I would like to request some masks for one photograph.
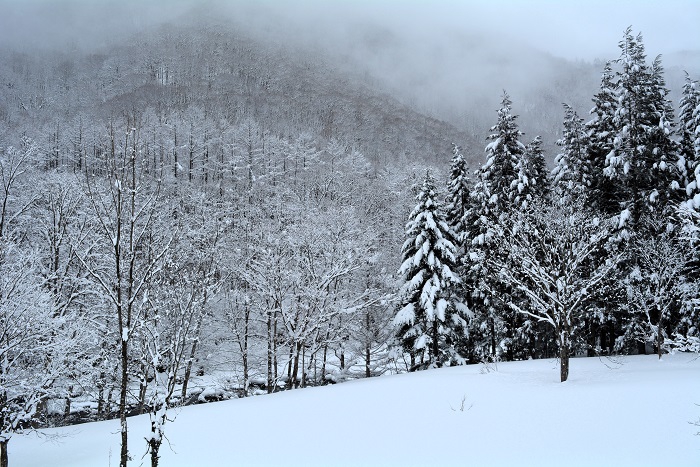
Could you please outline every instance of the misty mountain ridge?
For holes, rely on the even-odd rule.
[[[38,133],[41,126],[54,126],[57,115],[69,120],[81,115],[102,119],[136,109],[155,108],[155,113],[196,107],[233,122],[252,117],[266,129],[285,136],[307,131],[325,140],[337,139],[364,152],[371,161],[384,162],[401,158],[420,160],[446,167],[452,142],[463,146],[473,168],[482,162],[486,138],[504,89],[511,95],[525,142],[541,134],[548,161],[557,154],[556,140],[561,136],[562,103],[568,103],[586,119],[598,84],[603,61],[571,61],[484,32],[450,31],[432,41],[424,33],[400,32],[379,23],[352,21],[320,40],[318,32],[328,32],[330,26],[319,25],[309,31],[277,14],[259,15],[257,9],[235,13],[218,15],[214,9],[142,31],[118,43],[82,51],[76,48],[61,53],[4,51],[3,90],[0,94],[0,116],[11,128],[29,117]],[[690,51],[670,55],[666,78],[676,103],[684,73],[676,64],[699,54]],[[617,48],[611,43],[610,56],[615,59]]]
[[[504,90],[511,95],[525,141],[541,135],[550,162],[558,152],[556,142],[561,136],[564,103],[570,105],[586,120],[592,105],[592,97],[597,91],[605,61],[616,59],[620,52],[615,42],[610,44],[606,56],[592,61],[567,59],[535,48],[513,32],[489,30],[472,25],[462,28],[447,28],[439,34],[416,27],[406,31],[396,24],[375,18],[348,18],[338,24],[324,24],[309,18],[290,18],[271,9],[263,15],[255,15],[253,9],[234,17],[240,28],[263,43],[276,47],[295,48],[296,53],[309,57],[319,57],[333,73],[363,84],[370,89],[388,94],[410,108],[433,118],[447,122],[471,137],[465,149],[478,163],[482,161],[486,137],[493,123]],[[678,102],[686,68],[694,77],[693,64],[697,51],[664,55],[667,83],[674,103]],[[648,60],[665,51],[647,50]]]
[[[88,53],[68,52],[61,54],[4,52],[2,80],[6,85],[0,95],[0,115],[10,128],[23,128],[29,120],[37,133],[34,137],[43,138],[41,127],[53,128],[59,119],[68,121],[83,118],[108,120],[126,112],[152,110],[163,119],[170,112],[181,113],[197,107],[214,120],[222,118],[234,124],[252,117],[266,130],[280,135],[295,136],[302,132],[308,132],[324,140],[336,139],[360,150],[376,162],[405,157],[409,160],[449,161],[450,143],[469,144],[471,137],[447,123],[417,112],[384,92],[379,92],[353,78],[336,72],[315,55],[309,55],[281,44],[261,42],[236,29],[213,28],[195,24],[187,26],[164,25],[154,31],[136,36],[125,42]]]

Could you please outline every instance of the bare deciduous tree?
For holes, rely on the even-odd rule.
[[[511,301],[507,304],[517,312],[551,325],[554,329],[559,350],[561,382],[567,381],[573,333],[578,323],[583,317],[598,285],[610,276],[619,261],[619,256],[605,253],[605,249],[611,230],[609,223],[592,217],[581,211],[573,212],[559,205],[549,206],[536,206],[531,212],[522,214],[502,238],[507,259],[497,261],[494,265],[499,272],[500,279],[525,296],[527,307]]]

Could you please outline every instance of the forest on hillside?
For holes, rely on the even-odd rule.
[[[489,133],[477,134],[420,112],[355,77],[337,77],[324,65],[231,32],[165,28],[102,51],[64,55],[0,49],[0,361],[0,445],[5,453],[11,434],[32,427],[120,417],[122,421],[122,463],[127,465],[127,415],[150,412],[153,423],[149,444],[156,462],[169,407],[441,366],[558,357],[563,381],[567,380],[569,356],[700,350],[698,262],[700,191],[700,88],[689,74],[676,102],[670,100],[661,59],[648,60],[641,35],[626,30],[619,45],[619,57],[603,66],[590,115],[582,116],[565,104],[556,155],[540,137],[525,139],[516,115],[518,97],[503,93]]]

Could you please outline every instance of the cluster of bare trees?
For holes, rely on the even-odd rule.
[[[96,137],[71,148],[42,147],[25,138],[19,147],[3,147],[0,152],[2,187],[0,227],[0,325],[2,334],[0,379],[3,453],[11,434],[40,424],[46,416],[70,417],[72,400],[96,402],[96,417],[121,417],[121,464],[125,466],[135,448],[129,445],[128,414],[150,413],[153,429],[146,442],[155,466],[171,406],[191,400],[202,389],[191,385],[195,373],[221,371],[240,375],[229,390],[244,396],[261,387],[268,391],[329,382],[349,376],[370,376],[387,370],[393,280],[391,248],[401,219],[386,216],[398,198],[362,155],[339,144],[320,145],[311,137],[284,138],[272,136],[250,119],[213,137],[221,128],[203,129],[180,122],[167,125],[146,111],[82,129]]]

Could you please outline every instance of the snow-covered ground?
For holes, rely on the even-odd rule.
[[[667,355],[660,361],[654,356],[639,356],[610,359],[586,358],[572,359],[569,382],[559,383],[559,369],[555,360],[500,363],[495,371],[479,365],[434,370],[348,382],[334,386],[306,389],[183,408],[165,429],[171,445],[162,445],[162,467],[243,466],[460,466],[514,465],[553,466],[699,466],[700,460],[700,427],[691,423],[700,420],[700,361],[692,354]],[[119,445],[118,421],[108,421],[45,431],[58,437],[16,436],[9,443],[9,460],[12,467],[73,466],[97,467],[118,465]],[[147,433],[148,416],[129,419],[132,465],[150,465],[143,436]]]

